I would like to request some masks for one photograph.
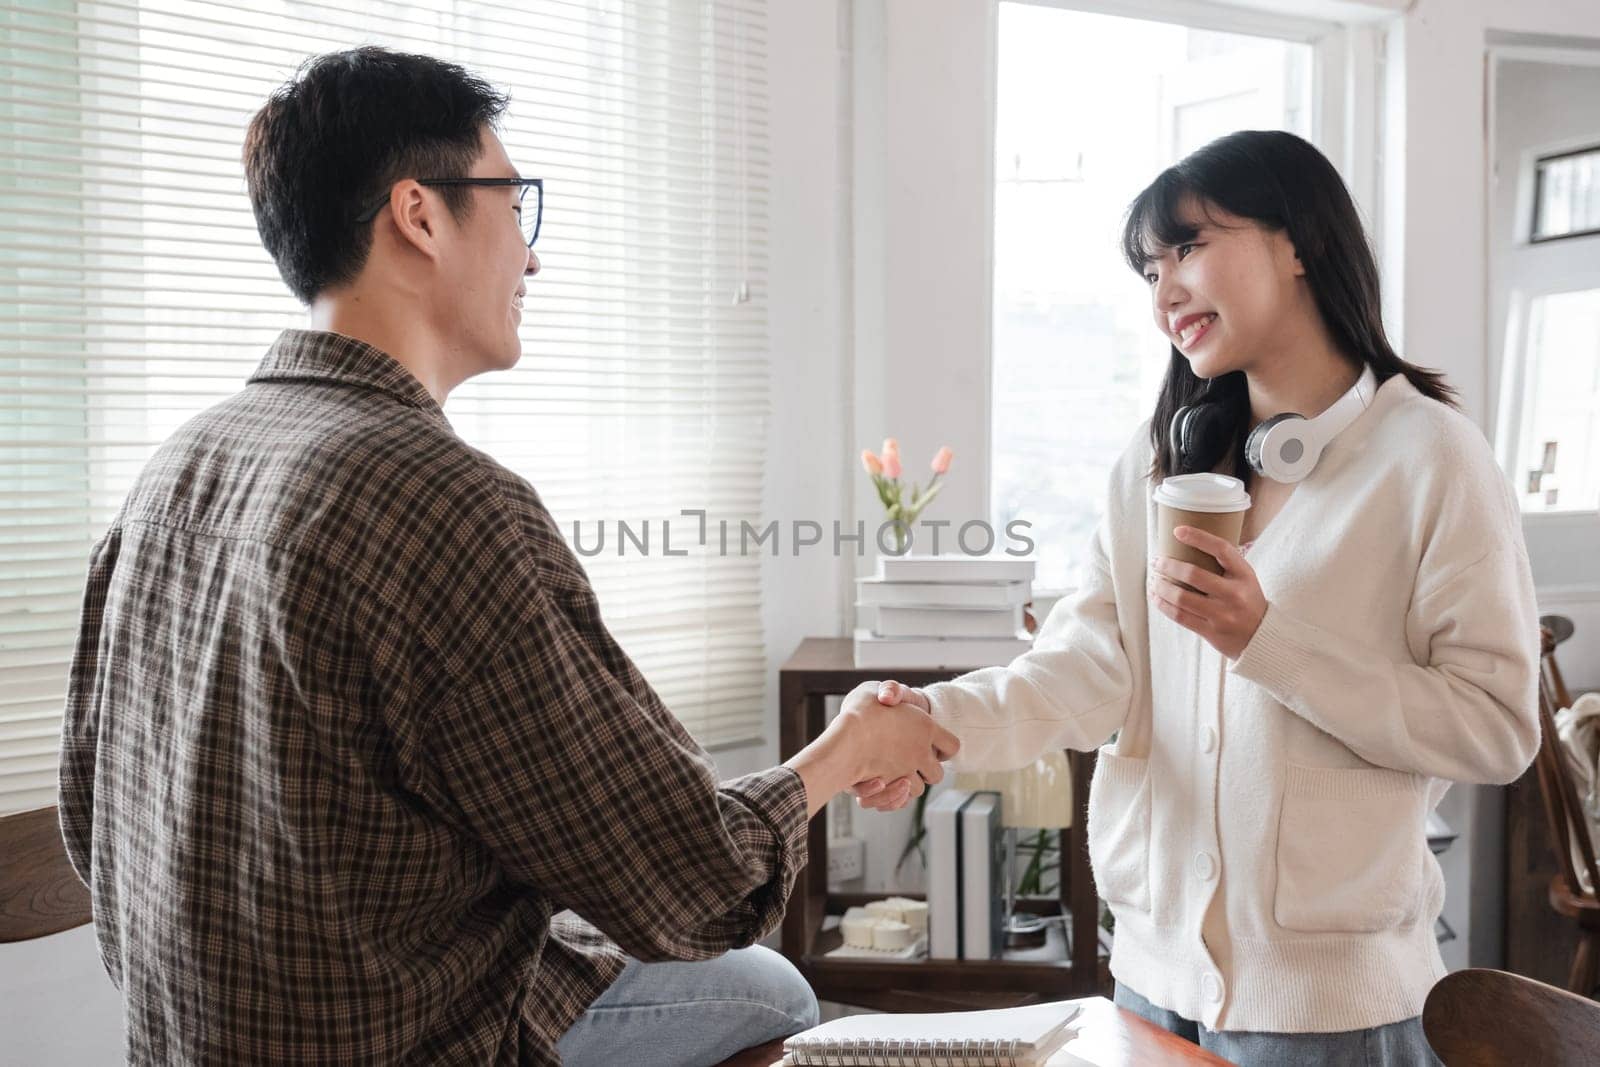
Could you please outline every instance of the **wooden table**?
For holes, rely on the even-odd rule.
[[[1099,1067],[1226,1067],[1228,1062],[1134,1014],[1120,1009],[1104,997],[1090,997],[1077,1000],[1084,1008],[1074,1023],[1079,1033],[1064,1049],[1072,1057]],[[781,1061],[782,1042],[778,1041],[746,1052],[724,1063],[721,1067],[771,1067]],[[1069,1058],[1058,1053],[1047,1064],[1070,1063]]]
[[[908,962],[826,958],[823,953],[838,943],[837,933],[823,933],[823,920],[871,897],[828,894],[826,873],[827,832],[824,812],[810,822],[808,841],[810,862],[796,880],[782,927],[781,950],[807,978],[819,999],[885,1011],[926,1012],[1013,1006],[1109,991],[1109,979],[1098,953],[1099,903],[1090,871],[1084,827],[1094,754],[1068,753],[1073,780],[1074,826],[1061,834],[1060,900],[1046,903],[1054,910],[1071,912],[1072,958],[1048,961],[982,960],[931,960]],[[919,688],[966,672],[958,670],[856,669],[851,639],[807,638],[780,671],[780,758],[788,760],[825,729],[827,697],[845,694],[863,681],[891,678]]]
[[[1078,1029],[1078,1036],[1064,1048],[1073,1055],[1099,1067],[1186,1067],[1192,1065],[1228,1065],[1227,1061],[1174,1034],[1116,1006],[1104,997],[1082,998],[1083,1010],[1074,1024]]]

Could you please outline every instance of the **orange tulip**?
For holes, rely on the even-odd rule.
[[[943,446],[938,451],[932,461],[931,468],[936,475],[943,475],[948,472],[953,456],[953,450],[947,446]]]
[[[870,449],[863,449],[861,456],[861,462],[866,472],[872,476],[880,475],[883,471],[883,465],[879,458]]]

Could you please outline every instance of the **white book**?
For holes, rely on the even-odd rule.
[[[963,959],[991,959],[1000,955],[1003,944],[1003,900],[1001,884],[1004,872],[1000,793],[978,792],[960,809],[957,847],[961,881],[960,893],[962,952]]]
[[[865,1067],[881,1064],[923,1067],[991,1067],[998,1062],[1022,1067],[1040,1067],[1077,1034],[1071,1024],[1081,1010],[1079,1004],[1063,1001],[1004,1009],[925,1014],[859,1014],[836,1019],[784,1040],[784,1065],[837,1064]],[[1083,1063],[1074,1056],[1069,1062]]]
[[[1024,608],[1019,604],[1008,608],[994,609],[978,609],[877,606],[877,622],[872,629],[874,635],[882,637],[991,637],[1014,638],[1024,631]]]
[[[907,582],[890,580],[875,576],[857,579],[857,598],[859,604],[877,606],[934,606],[956,608],[1000,608],[1024,604],[1031,599],[1031,583],[1027,581],[975,582]]]
[[[983,667],[1005,665],[1032,647],[1032,640],[1025,637],[1001,638],[925,638],[876,637],[869,630],[859,629],[854,634],[854,659],[856,667],[878,669],[974,669]]]
[[[926,806],[924,816],[928,862],[926,884],[927,888],[929,957],[936,959],[959,959],[961,951],[961,938],[959,900],[959,871],[957,851],[958,816],[960,809],[972,796],[968,791],[947,787],[935,795]]]
[[[1003,555],[984,556],[948,555],[908,555],[897,557],[882,556],[879,560],[879,576],[889,580],[925,582],[968,582],[1033,581],[1035,560]]]

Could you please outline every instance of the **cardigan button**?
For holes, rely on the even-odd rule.
[[[1195,858],[1195,874],[1203,881],[1209,881],[1215,875],[1215,864],[1213,859],[1207,852],[1199,852]]]
[[[1213,1004],[1219,1003],[1223,998],[1223,986],[1220,977],[1212,973],[1206,973],[1202,980],[1202,991],[1206,1000]]]
[[[1212,726],[1205,726],[1201,732],[1201,747],[1203,752],[1208,754],[1213,752],[1216,748],[1217,744],[1217,732]]]

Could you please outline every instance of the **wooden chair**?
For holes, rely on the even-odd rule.
[[[0,944],[30,940],[84,925],[92,920],[89,892],[71,867],[60,832],[55,806],[0,817],[0,930]]]
[[[1595,1064],[1600,1044],[1600,1005],[1547,984],[1507,972],[1484,969],[1468,969],[1449,974],[1434,985],[1426,999],[1422,1019],[1425,1037],[1446,1067],[1502,1067],[1509,1064],[1536,1064],[1540,1067],[1572,1067]]]
[[[778,1039],[763,1045],[748,1049],[720,1063],[715,1067],[771,1067],[781,1061],[783,1053],[783,1039]]]
[[[1579,797],[1556,732],[1554,717],[1556,710],[1571,706],[1571,699],[1554,658],[1555,647],[1572,633],[1572,624],[1562,616],[1546,616],[1541,619],[1541,671],[1539,693],[1541,740],[1535,763],[1551,846],[1556,854],[1559,869],[1550,884],[1548,898],[1552,909],[1578,924],[1579,938],[1566,989],[1585,997],[1591,997],[1600,983],[1600,900],[1593,889],[1600,889],[1600,869],[1579,801]],[[1583,890],[1573,854],[1574,841],[1592,890]]]
[[[1558,709],[1571,706],[1572,700],[1554,656],[1554,649],[1574,635],[1575,626],[1566,616],[1551,614],[1540,617],[1541,637],[1541,676],[1551,687],[1551,694]]]

